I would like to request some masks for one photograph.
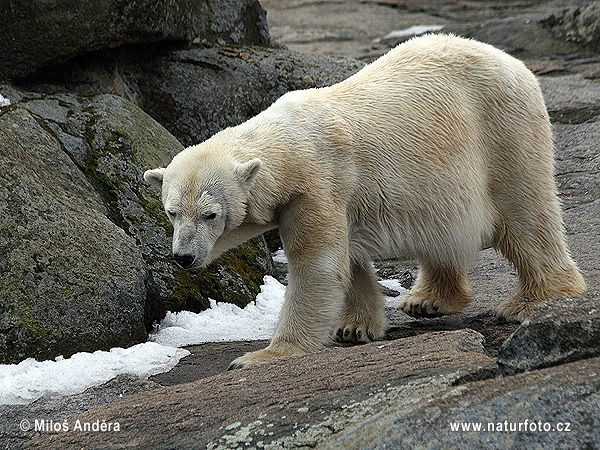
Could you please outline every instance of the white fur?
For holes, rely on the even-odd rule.
[[[209,262],[223,252],[267,230],[279,227],[289,264],[290,280],[279,324],[269,348],[237,359],[234,365],[251,365],[280,357],[319,350],[337,328],[340,339],[366,341],[383,336],[387,326],[383,311],[383,300],[370,265],[371,258],[385,256],[417,258],[423,266],[416,284],[399,307],[415,316],[447,314],[460,310],[470,300],[466,270],[479,248],[493,244],[518,268],[521,284],[519,293],[500,307],[499,314],[509,319],[524,319],[534,304],[554,294],[582,294],[586,286],[568,252],[552,175],[553,153],[549,120],[536,78],[521,62],[488,45],[451,36],[430,35],[406,42],[348,79],[331,87],[287,93],[261,114],[238,126],[226,129],[205,142],[182,151],[165,170],[147,172],[146,180],[162,187],[165,206],[177,205],[189,219],[186,226],[197,234],[182,248],[173,249],[195,255],[194,266]],[[216,192],[223,212],[218,228],[210,228],[199,213],[198,192]],[[176,236],[182,225],[174,222]]]

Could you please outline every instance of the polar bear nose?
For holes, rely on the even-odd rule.
[[[173,258],[174,258],[175,262],[179,264],[181,267],[185,269],[190,268],[195,258],[193,255],[183,254],[174,254]]]

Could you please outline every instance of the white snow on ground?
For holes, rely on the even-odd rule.
[[[149,337],[149,341],[126,349],[116,347],[109,351],[97,351],[93,353],[78,353],[66,359],[59,357],[55,360],[39,362],[32,358],[27,359],[18,364],[0,366],[0,404],[27,404],[43,396],[62,396],[80,393],[90,387],[102,384],[124,372],[144,378],[170,370],[184,357],[191,353],[178,347],[209,342],[270,339],[274,332],[280,310],[284,300],[285,286],[272,277],[266,276],[255,302],[249,304],[243,309],[231,304],[211,301],[210,309],[199,313],[183,312],[174,313],[170,312]],[[407,291],[399,285],[398,280],[381,280],[382,285],[402,293]],[[386,297],[386,306],[395,306],[398,297]],[[283,259],[285,255],[281,252],[278,256]]]
[[[210,342],[270,339],[274,332],[280,310],[284,300],[285,286],[272,277],[266,276],[261,291],[258,295],[255,302],[248,304],[243,310],[235,305],[227,303],[218,303],[212,300],[210,309],[199,313],[184,311],[176,313],[169,312],[159,326],[156,332],[150,336],[150,340],[164,345],[175,346],[183,346]]]
[[[395,279],[387,279],[385,280],[379,280],[379,283],[383,286],[400,293],[400,295],[395,297],[391,297],[387,296],[385,298],[385,306],[390,308],[395,307],[399,299],[399,297],[403,295],[409,291],[401,286],[399,280]]]
[[[0,365],[0,404],[27,404],[43,396],[61,396],[79,394],[89,387],[102,384],[123,373],[135,375],[144,378],[167,371],[174,367],[181,358],[190,354],[188,350],[164,346],[151,341],[133,346],[127,349],[114,348],[109,351],[83,352],[75,354],[67,359],[59,357],[55,360],[39,362],[30,357],[18,364]]]
[[[0,96],[0,107],[3,107],[10,106],[11,103],[9,99],[6,98],[1,95]]]
[[[279,263],[283,263],[287,264],[288,262],[287,257],[284,252],[283,249],[279,249],[279,250],[272,254],[273,261]]]
[[[420,25],[416,26],[412,26],[406,29],[393,31],[381,38],[378,38],[373,41],[374,43],[378,43],[388,39],[395,39],[410,36],[418,36],[430,32],[434,32],[442,30],[445,27],[442,25]]]

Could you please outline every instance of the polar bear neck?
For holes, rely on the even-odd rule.
[[[349,167],[339,162],[339,152],[334,151],[342,145],[347,148],[349,143],[339,137],[343,135],[336,126],[334,115],[318,89],[304,91],[294,91],[283,96],[265,111],[238,126],[227,129],[214,137],[223,140],[221,146],[227,148],[232,158],[240,163],[259,157],[263,163],[254,187],[250,190],[247,205],[247,221],[262,224],[274,221],[279,211],[299,196],[315,193],[315,174],[323,173],[324,165],[329,166],[327,173],[334,173],[344,171],[347,175]],[[328,180],[318,180],[324,190],[330,191],[331,187],[327,186]]]

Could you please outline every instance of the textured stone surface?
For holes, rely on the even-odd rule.
[[[205,140],[223,128],[241,123],[265,109],[279,97],[289,91],[333,84],[346,78],[360,69],[362,64],[350,59],[301,54],[278,49],[222,47],[216,48],[182,50],[169,53],[166,57],[154,60],[151,67],[146,60],[139,60],[138,72],[123,76],[131,84],[135,84],[139,87],[141,107],[167,128],[186,145],[192,145]]]
[[[297,438],[313,424],[331,420],[342,428],[369,418],[389,405],[385,396],[391,392],[409,402],[425,400],[460,379],[495,367],[494,360],[484,355],[480,335],[474,331],[462,330],[454,332],[441,332],[390,342],[381,342],[350,348],[335,348],[312,355],[275,361],[264,366],[231,371],[190,383],[139,394],[85,413],[78,418],[83,421],[103,420],[121,423],[121,432],[108,434],[80,433],[47,434],[29,443],[25,448],[80,448],[82,441],[88,447],[121,448],[235,448],[239,445],[255,447],[286,438],[298,445],[303,442]],[[335,425],[325,425],[307,436],[305,445],[312,445],[338,431]],[[369,407],[359,411],[352,406],[358,402],[367,402]]]
[[[456,386],[438,391],[434,397],[418,404],[394,405],[328,441],[319,445],[319,449],[368,449],[415,448],[438,449],[458,448],[468,450],[478,450],[484,448],[521,449],[528,448],[551,449],[577,448],[584,449],[598,449],[598,428],[600,424],[600,359],[596,358],[502,379],[493,379]],[[460,428],[454,432],[453,426],[471,426],[470,430]],[[474,431],[472,427],[480,425],[482,431]],[[291,446],[283,448],[298,448]]]
[[[67,397],[45,397],[38,400],[29,405],[0,405],[0,416],[3,420],[0,424],[0,441],[2,448],[7,450],[20,449],[26,441],[40,435],[40,432],[35,430],[35,420],[60,423],[93,407],[99,406],[142,391],[154,389],[160,386],[151,381],[143,380],[136,376],[126,375],[121,375],[100,386],[90,388],[83,393]],[[31,424],[31,428],[27,430],[20,426],[24,420]]]
[[[111,48],[126,44],[168,41],[202,41],[228,43],[267,44],[269,39],[264,12],[256,0],[222,0],[162,0],[158,1],[142,0],[90,0],[74,2],[67,0],[32,0],[25,2],[1,2],[0,7],[0,28],[2,32],[0,43],[0,81],[21,78],[47,66],[63,62],[74,56],[105,48]]]
[[[600,1],[592,1],[580,6],[563,10],[551,16],[547,22],[555,30],[566,40],[578,43],[596,50],[600,49]]]
[[[128,48],[81,58],[51,71],[42,78],[29,81],[29,89],[51,93],[69,90],[86,94],[96,92],[110,92],[124,97],[135,103],[159,122],[187,146],[199,143],[226,127],[239,124],[259,113],[288,91],[329,85],[342,80],[359,70],[364,64],[349,58],[304,54],[273,48],[226,46],[207,47],[200,45],[191,48]]]
[[[570,298],[558,297],[538,306],[532,316],[521,325],[499,349],[498,362],[503,373],[514,373],[546,367],[600,355],[600,298]]]
[[[99,201],[90,183],[61,149],[59,144],[27,109],[18,108],[0,115],[0,167],[3,175],[0,179],[0,262],[2,275],[0,279],[0,363],[17,362],[32,356],[42,359],[50,358],[62,353],[69,355],[77,351],[128,345],[145,340],[146,336],[143,320],[147,272],[134,240],[108,219],[104,205]]]
[[[584,50],[572,40],[568,41],[552,28],[550,18],[563,16],[565,9],[572,7],[584,9],[586,0],[542,0],[526,3],[509,1],[501,2],[481,0],[469,2],[438,0],[419,1],[415,0],[347,0],[342,2],[291,0],[262,0],[262,4],[268,12],[269,27],[272,38],[294,50],[321,54],[350,56],[368,61],[372,61],[396,45],[415,35],[410,30],[434,25],[444,27],[441,32],[449,32],[491,43],[522,58],[545,57],[557,54],[572,54]],[[392,33],[398,31],[405,32],[401,37],[394,37]]]

